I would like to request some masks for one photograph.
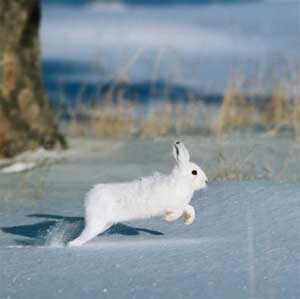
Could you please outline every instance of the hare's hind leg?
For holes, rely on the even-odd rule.
[[[168,221],[174,221],[181,217],[183,213],[183,211],[178,209],[179,210],[174,210],[165,212],[164,217],[165,220]]]
[[[92,224],[91,223],[87,223],[84,229],[81,234],[77,238],[72,241],[71,240],[68,244],[68,246],[80,246],[97,236],[97,235],[102,233],[110,227],[112,225],[105,223],[98,223],[100,222]]]

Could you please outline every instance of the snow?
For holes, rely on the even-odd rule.
[[[50,165],[51,164],[56,163],[68,157],[69,158],[76,153],[71,150],[66,151],[58,150],[49,151],[42,148],[38,148],[40,149],[25,152],[13,158],[9,159],[4,159],[0,160],[0,173],[13,173],[24,172],[40,166]]]
[[[42,166],[25,173],[6,175],[0,173],[0,274],[0,298],[196,298],[238,298],[299,298],[299,240],[300,185],[295,183],[265,180],[210,182],[208,190],[195,194],[192,203],[196,210],[196,220],[191,226],[185,226],[182,219],[170,223],[160,219],[151,219],[118,224],[81,248],[67,248],[63,244],[78,235],[83,225],[83,214],[82,201],[85,193],[95,182],[123,181],[158,170],[167,173],[173,163],[169,150],[170,140],[159,139],[155,141],[123,142],[102,141],[98,142],[80,141],[71,143],[81,145],[81,154],[73,155],[50,166]],[[205,159],[202,148],[213,148],[210,141],[185,138],[194,160]],[[42,177],[46,181],[42,187],[39,182]]]
[[[2,168],[1,171],[3,173],[12,173],[21,172],[32,169],[36,166],[35,163],[29,163],[17,162],[9,166]]]

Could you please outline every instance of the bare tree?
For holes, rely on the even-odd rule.
[[[39,0],[0,0],[0,156],[10,157],[27,149],[32,149],[41,146],[48,149],[54,148],[58,145],[65,147],[66,143],[57,126],[52,111],[50,110],[47,98],[45,94],[40,72],[40,57],[39,35],[40,13],[40,5]]]

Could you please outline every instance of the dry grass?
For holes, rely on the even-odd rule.
[[[3,62],[2,60],[3,66],[3,81],[1,87],[2,94],[4,99],[7,101],[9,101],[10,96],[15,87],[16,83],[17,73],[17,62],[15,53],[9,48],[8,48],[4,51],[3,56]]]
[[[129,135],[133,133],[135,124],[133,107],[130,103],[123,101],[119,100],[116,104],[110,103],[104,104],[99,104],[94,107],[90,114],[90,118],[89,122],[90,130],[91,135],[98,137],[108,137],[112,136],[119,137]]]
[[[7,120],[5,119],[1,113],[0,111],[0,143],[4,142],[8,137],[7,134],[9,131],[9,124]]]
[[[281,82],[273,88],[272,93],[271,100],[266,105],[262,114],[262,122],[267,126],[272,126],[281,127],[289,124],[291,113],[291,109],[293,108],[290,104],[289,98],[289,94],[287,89]]]
[[[256,122],[257,114],[256,110],[254,105],[252,104],[242,95],[241,88],[242,81],[237,75],[233,75],[230,79],[229,83],[224,92],[223,102],[221,106],[220,111],[216,119],[212,125],[212,132],[218,135],[221,135],[225,132],[234,129],[240,128],[247,127],[251,125]]]
[[[296,139],[300,139],[300,93],[297,87],[300,82],[295,84],[293,93],[291,93],[288,87],[283,82],[279,82],[278,84],[274,86],[271,99],[269,102],[260,114],[261,119],[261,123],[265,126],[266,129],[270,129],[274,134],[279,134],[283,130],[287,131]]]
[[[71,113],[71,120],[67,127],[67,134],[74,136],[110,137],[121,137],[130,135],[134,130],[135,121],[133,107],[129,102],[119,100],[115,103],[108,101],[91,106],[93,107],[88,107],[81,105],[73,110]]]
[[[222,135],[225,133],[234,129],[249,128],[255,128],[255,126],[259,126],[266,131],[271,132],[276,135],[283,131],[287,132],[296,139],[300,139],[300,93],[299,88],[300,84],[300,80],[295,80],[293,92],[291,92],[285,83],[279,82],[273,85],[271,98],[266,100],[264,104],[258,104],[255,100],[247,99],[242,95],[241,88],[241,79],[236,76],[232,76],[228,85],[224,92],[224,98],[218,114],[214,122],[212,123],[211,130],[215,135]]]
[[[209,153],[207,153],[203,161],[202,166],[205,170],[208,176],[210,181],[231,181],[254,180],[268,180],[298,182],[300,181],[300,170],[298,166],[300,159],[299,143],[292,139],[283,136],[275,139],[265,138],[260,139],[259,135],[251,134],[244,134],[238,133],[231,135],[224,139],[209,137]],[[205,152],[208,146],[203,145],[201,152]]]
[[[162,136],[200,133],[201,130],[221,136],[228,132],[246,128],[261,129],[276,135],[284,131],[289,133],[296,138],[300,139],[300,78],[295,75],[286,76],[280,81],[270,83],[273,87],[271,95],[265,102],[258,105],[254,95],[245,95],[243,87],[247,85],[247,81],[237,74],[233,74],[229,79],[228,84],[223,93],[223,102],[213,118],[207,113],[208,109],[199,99],[190,98],[188,103],[181,101],[175,103],[170,101],[167,92],[164,99],[148,108],[139,106],[124,97],[122,92],[116,95],[116,90],[109,90],[107,94],[95,99],[96,104],[92,106],[86,106],[82,97],[84,93],[80,92],[76,101],[77,105],[69,110],[70,120],[66,126],[66,134],[73,136],[82,136],[119,138],[133,136],[145,138],[152,138]],[[144,52],[141,48],[115,76],[115,82],[129,81],[128,71]],[[257,73],[253,82],[254,88],[263,83]],[[162,54],[160,53],[155,67],[154,78],[158,68]],[[273,75],[269,74],[268,78],[272,81]],[[295,71],[289,71],[289,75],[295,73]]]
[[[145,119],[142,122],[140,133],[142,137],[149,137],[164,136],[169,135],[171,131],[173,126],[172,121],[173,123],[172,108],[172,104],[168,102],[165,102],[153,107],[146,115]]]
[[[181,102],[173,103],[169,101],[163,101],[153,105],[149,108],[143,107],[144,111],[142,118],[137,111],[139,106],[133,102],[128,101],[119,95],[115,101],[112,96],[110,91],[102,100],[91,106],[84,105],[82,100],[78,100],[76,106],[67,108],[70,116],[70,121],[64,125],[64,130],[66,134],[73,137],[77,136],[81,136],[113,138],[121,138],[133,136],[137,136],[143,138],[152,138],[171,135],[172,134],[190,134],[194,132],[199,123],[206,121],[205,117],[204,106],[201,102],[191,99],[187,103]]]
[[[295,75],[293,79],[293,108],[291,116],[291,124],[294,135],[298,141],[300,138],[300,77]]]
[[[298,139],[300,138],[300,93],[296,83],[292,96],[285,84],[280,82],[274,86],[271,97],[258,105],[257,101],[245,97],[242,93],[242,80],[237,76],[232,76],[224,92],[223,100],[216,117],[212,120],[208,118],[207,107],[200,100],[190,99],[187,103],[181,102],[173,103],[167,100],[154,104],[149,108],[143,108],[142,118],[137,112],[138,108],[136,104],[125,99],[120,93],[115,100],[110,92],[93,106],[85,106],[82,101],[78,101],[76,106],[69,109],[70,121],[66,127],[66,134],[73,136],[109,137],[114,138],[128,137],[133,135],[144,138],[152,138],[161,136],[199,133],[199,127],[209,128],[211,133],[221,136],[228,132],[245,128],[254,128],[258,126],[266,131],[276,135],[283,131]]]

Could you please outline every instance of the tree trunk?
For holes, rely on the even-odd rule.
[[[59,131],[45,95],[40,73],[39,25],[40,21],[40,5],[39,0],[0,0],[0,156],[10,157],[28,149],[33,149],[41,146],[47,149],[51,149],[59,145],[65,147],[66,143]]]

